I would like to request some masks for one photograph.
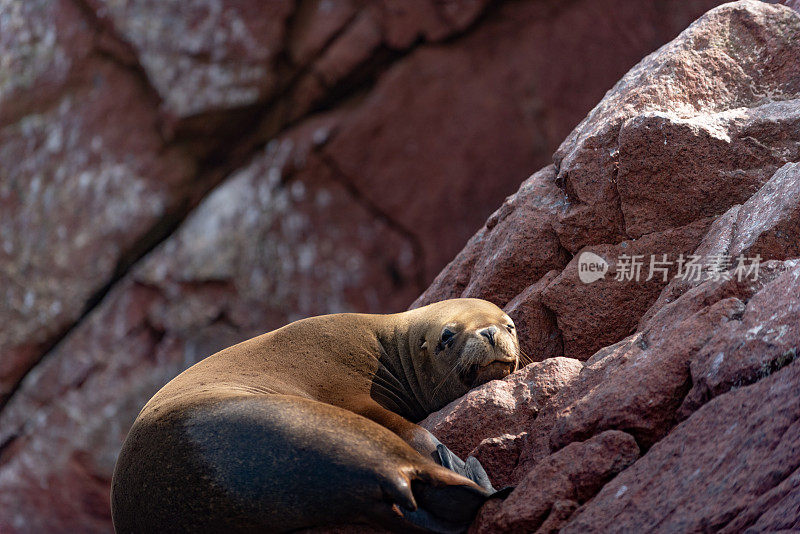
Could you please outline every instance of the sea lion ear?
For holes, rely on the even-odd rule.
[[[427,348],[427,340],[423,338],[422,342],[420,346],[420,350],[426,350]]]

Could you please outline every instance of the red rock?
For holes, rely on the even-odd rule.
[[[400,63],[389,69],[328,147],[328,153],[358,191],[417,238],[425,259],[425,271],[431,279],[445,262],[453,258],[486,217],[476,206],[496,205],[519,186],[521,176],[549,162],[552,150],[583,115],[576,108],[589,109],[618,76],[617,65],[633,63],[684,26],[662,16],[659,3],[642,3],[634,10],[623,8],[621,2],[606,0],[591,5],[548,7],[535,2],[514,2],[497,6],[484,21],[462,39],[433,47],[421,47]],[[676,12],[698,14],[716,2],[699,2],[674,6]],[[476,285],[474,294],[481,292],[488,296],[497,285],[486,280]],[[550,269],[545,269],[529,281],[509,280],[525,289]],[[583,56],[590,47],[593,61],[569,60]],[[540,229],[547,244],[555,242],[551,232]],[[624,46],[619,40],[620,28],[627,32]],[[422,138],[420,132],[435,132]],[[512,237],[521,242],[522,233]]]
[[[799,192],[797,164],[787,164],[775,173],[765,185],[742,205],[735,205],[715,221],[694,253],[706,263],[713,257],[727,258],[731,266],[721,271],[728,271],[725,276],[735,276],[739,263],[739,257],[743,258],[745,267],[749,270],[757,256],[761,259],[757,262],[775,259],[777,260],[800,256],[797,233],[798,223],[798,200]],[[705,268],[702,276],[693,280],[673,279],[663,291],[654,305],[649,309],[640,322],[640,328],[667,303],[673,301],[690,288],[697,286],[711,275]]]
[[[701,531],[741,532],[751,526],[756,531],[797,526],[797,508],[786,508],[790,502],[796,503],[796,485],[800,456],[797,445],[800,440],[800,404],[796,394],[800,385],[800,364],[794,363],[753,385],[735,390],[716,398],[701,408],[634,464],[605,486],[596,497],[577,511],[563,532],[646,531],[650,532]]]
[[[706,258],[710,258],[716,255],[726,255],[729,250],[737,214],[741,205],[736,205],[715,220],[698,246],[694,251],[692,255],[699,256],[701,265]],[[642,330],[647,322],[667,304],[675,300],[691,288],[698,286],[708,278],[704,269],[700,276],[680,277],[674,276],[664,288],[656,301],[643,315],[636,330]]]
[[[437,3],[429,0],[383,0],[378,2],[380,19],[387,46],[396,49],[403,49],[412,45],[416,40],[426,37],[433,40],[439,39],[446,34],[447,30],[438,14]]]
[[[222,3],[204,0],[187,4],[154,0],[125,0],[121,1],[89,0],[99,18],[130,43],[149,80],[162,98],[165,111],[180,118],[203,112],[250,105],[268,96],[278,88],[277,62],[285,37],[287,20],[293,12],[295,3],[288,0],[279,0],[266,3],[244,0]]]
[[[681,415],[687,417],[707,401],[734,388],[756,382],[792,362],[797,356],[800,338],[800,306],[791,298],[785,296],[795,294],[800,285],[800,269],[796,268],[800,261],[793,260],[783,263],[788,271],[767,285],[749,300],[740,320],[728,324],[715,335],[691,361],[692,386],[681,407]]]
[[[394,48],[407,48],[420,38],[431,41],[438,41],[456,32],[463,31],[481,14],[490,2],[486,0],[460,0],[445,2],[438,2],[431,0],[380,0],[379,7],[387,46]]]
[[[288,43],[288,48],[292,63],[298,66],[304,66],[310,63],[326,46],[332,40],[336,40],[336,34],[353,21],[357,11],[356,7],[352,1],[348,0],[335,1],[323,0],[313,0],[301,3],[294,15],[294,27],[291,38]]]
[[[519,464],[511,477],[512,481],[521,479],[527,471],[554,451],[574,441],[579,441],[608,429],[623,430],[633,435],[645,450],[664,437],[681,418],[681,403],[691,387],[690,364],[718,334],[725,331],[726,325],[738,322],[747,309],[746,302],[756,293],[766,287],[790,267],[791,263],[770,262],[764,266],[764,275],[758,280],[709,280],[683,294],[680,298],[666,305],[633,335],[616,344],[600,350],[588,360],[580,375],[554,395],[538,414],[521,446]]]
[[[700,242],[710,221],[701,220],[686,226],[648,235],[636,240],[624,241],[617,245],[602,245],[584,248],[542,292],[541,301],[546,307],[554,312],[563,338],[565,356],[585,360],[601,347],[617,342],[634,331],[642,315],[657,300],[662,288],[668,284],[656,263],[651,271],[651,258],[660,261],[666,254],[667,261],[674,262],[678,255],[691,253]],[[581,280],[579,270],[580,263],[587,253],[595,254],[607,261],[608,269],[605,277],[589,283]],[[670,277],[675,273],[675,267],[668,265]],[[634,262],[635,257],[641,271],[637,274]]]
[[[793,97],[799,90],[794,66],[800,59],[798,16],[788,9],[749,0],[719,7],[698,20],[678,37],[629,71],[560,146],[554,157],[559,176],[572,206],[554,226],[563,245],[573,253],[590,244],[618,241],[713,214],[747,198],[746,188],[752,192],[771,175],[758,167],[764,165],[773,170],[793,156],[795,129],[783,130],[782,116],[796,117],[791,105],[766,102],[764,95]],[[750,184],[741,190],[730,189],[719,160],[714,154],[731,153],[730,171],[743,172]],[[721,32],[736,38],[717,42],[711,36]],[[753,144],[748,138],[752,132],[761,144]],[[726,121],[740,114],[745,120]],[[690,184],[691,188],[679,188],[679,184]],[[759,108],[742,111],[738,108]]]
[[[81,78],[80,74],[97,66],[91,60],[94,42],[94,33],[86,30],[86,23],[77,6],[68,2],[51,2],[44,0],[34,0],[27,2],[16,2],[4,4],[3,30],[0,34],[0,52],[3,58],[3,76],[0,87],[0,125],[9,125],[29,114],[39,111],[42,103],[50,104],[62,98],[64,89]]]
[[[113,65],[95,61],[91,80],[75,80],[70,92],[39,111],[3,124],[0,130],[0,160],[4,161],[0,193],[0,209],[4,215],[0,229],[0,311],[4,324],[0,331],[0,404],[42,354],[82,313],[87,303],[108,282],[133,249],[141,248],[153,226],[168,219],[178,203],[185,198],[185,187],[193,173],[193,163],[177,150],[165,148],[157,132],[156,113],[133,77]]]
[[[584,370],[585,380],[603,371],[602,385],[588,388],[586,382],[575,381],[572,386],[582,391],[581,397],[560,409],[549,435],[551,450],[608,428],[623,429],[634,435],[641,446],[648,447],[662,438],[679,419],[688,415],[686,402],[680,407],[680,400],[700,393],[694,392],[687,397],[688,389],[694,383],[697,389],[697,376],[690,380],[687,363],[705,360],[718,344],[717,338],[744,321],[743,317],[753,314],[749,296],[757,292],[776,306],[758,315],[762,317],[774,314],[787,318],[778,320],[779,324],[793,319],[776,311],[787,304],[775,299],[782,293],[776,280],[792,263],[768,266],[766,275],[757,281],[709,281],[688,292],[653,317],[621,352],[600,358],[594,357]],[[781,362],[784,351],[777,348],[759,357],[753,367]],[[636,388],[625,387],[632,383],[638,383]]]
[[[707,279],[685,285],[673,280],[650,309],[665,281],[643,299],[631,290],[610,296],[572,293],[557,304],[548,300],[548,291],[570,288],[563,281],[573,262],[543,291],[541,304],[555,313],[570,356],[569,318],[579,318],[583,307],[636,302],[624,315],[628,330],[586,349],[587,362],[581,373],[548,400],[525,432],[514,429],[504,445],[499,439],[485,442],[489,463],[496,449],[519,463],[507,479],[512,483],[530,477],[545,487],[559,475],[535,476],[557,454],[608,431],[623,431],[634,438],[645,455],[608,484],[592,486],[575,515],[568,517],[578,500],[563,495],[541,500],[547,505],[520,507],[521,531],[532,531],[543,524],[555,501],[562,501],[546,530],[565,527],[567,531],[683,531],[758,528],[790,528],[797,523],[796,471],[800,465],[795,434],[794,378],[776,382],[793,368],[797,342],[797,262],[765,262],[759,280]],[[738,2],[713,11],[675,40],[632,70],[563,144],[556,156],[557,178],[567,197],[569,208],[550,221],[563,246],[575,253],[588,243],[596,251],[635,236],[633,246],[694,221],[698,228],[681,252],[728,254],[733,243],[758,244],[778,259],[793,258],[796,203],[794,165],[779,166],[797,157],[795,101],[800,88],[792,69],[797,63],[800,16],[784,8],[753,2]],[[468,272],[446,272],[443,282],[486,276],[478,266],[492,256],[470,250]],[[590,344],[597,333],[617,327],[610,314],[572,329]],[[509,527],[492,521],[509,502],[488,504],[476,529]],[[481,242],[485,244],[491,225],[482,229]],[[720,216],[703,236],[711,216]],[[447,291],[435,285],[429,291],[434,294]],[[716,35],[737,36],[720,42]],[[771,412],[782,414],[768,422]]]
[[[7,391],[66,329],[73,328],[24,381],[0,415],[0,510],[0,531],[108,531],[107,485],[117,448],[137,410],[156,389],[186,365],[240,339],[304,315],[349,309],[372,311],[402,309],[525,175],[550,162],[550,153],[625,68],[668,39],[714,1],[647,1],[634,8],[619,0],[588,3],[487,2],[276,2],[267,9],[250,1],[189,5],[139,0],[44,3],[36,0],[10,5],[0,37],[4,76],[0,83],[0,152],[8,179],[0,181],[0,240],[15,242],[11,254],[0,245],[0,287],[7,291],[0,340],[0,382]],[[527,350],[542,358],[560,349],[542,287],[584,243],[615,245],[625,239],[621,205],[613,183],[626,152],[613,154],[624,121],[655,110],[669,115],[668,127],[749,108],[772,119],[725,122],[727,135],[742,135],[735,146],[756,151],[743,170],[751,185],[768,176],[795,147],[793,104],[797,94],[795,21],[785,9],[748,2],[726,7],[632,71],[563,145],[554,168],[545,169],[497,212],[419,301],[475,293],[506,305],[528,332]],[[630,339],[596,353],[586,369],[539,404],[526,402],[511,435],[498,425],[470,451],[484,460],[498,480],[516,481],[557,446],[597,425],[613,425],[584,405],[574,426],[560,420],[563,411],[600,385],[636,342]],[[193,213],[175,234],[126,273],[127,267],[162,236],[185,201]],[[208,185],[208,165],[233,173],[199,208],[190,204]],[[560,497],[541,529],[558,529],[579,501]],[[78,191],[82,174],[102,177],[109,167],[118,180],[88,195]],[[670,409],[641,415],[645,436],[668,432],[655,424],[677,417]],[[27,211],[14,195],[27,194],[40,174],[42,199]],[[778,515],[793,503],[788,489],[771,516],[763,515],[763,525],[779,525]],[[737,298],[744,302],[756,289],[729,287],[711,299]],[[689,317],[708,306],[700,301],[708,286],[683,301]],[[62,150],[49,155],[51,126],[63,129]],[[282,133],[248,164],[253,145]],[[546,207],[533,186],[540,188],[562,205]],[[335,116],[308,120],[310,111],[335,108]],[[661,141],[633,128],[629,140]],[[32,309],[25,312],[27,287],[35,288]],[[745,199],[719,198],[720,210]],[[792,221],[791,211],[780,211],[777,221]],[[115,286],[94,307],[109,281]],[[746,40],[719,39],[719,35],[743,35]],[[60,223],[70,226],[66,237],[58,236]],[[37,253],[22,253],[16,239]],[[556,421],[563,432],[550,439]],[[166,12],[172,21],[150,19]],[[748,376],[746,367],[729,376]]]
[[[489,476],[494,487],[501,489],[513,484],[513,473],[518,461],[524,439],[526,434],[524,432],[518,435],[506,434],[483,439],[468,455],[473,456],[479,461]]]
[[[556,171],[550,166],[535,174],[523,183],[518,192],[508,198],[504,204],[487,222],[486,227],[490,232],[486,239],[482,256],[475,264],[472,277],[462,296],[484,298],[502,306],[552,269],[561,269],[568,260],[549,221],[565,206],[565,197],[553,182]]]
[[[436,277],[427,290],[412,303],[411,309],[442,300],[460,297],[469,283],[475,264],[482,253],[487,231],[485,227],[475,234],[458,254]]]
[[[542,303],[542,291],[558,276],[559,272],[554,270],[547,273],[541,279],[524,290],[505,306],[504,311],[511,317],[514,322],[524,359],[529,359],[533,361],[541,361],[550,358],[563,356],[563,341],[561,332],[558,328],[554,313]]]
[[[555,170],[551,165],[536,173],[523,183],[518,192],[506,199],[502,206],[491,215],[482,229],[413,306],[423,305],[440,299],[460,296],[484,298],[503,306],[529,286],[536,286],[523,298],[512,305],[537,307],[544,279],[549,277],[548,269],[560,269],[566,264],[567,258],[555,235],[550,222],[554,216],[564,205],[564,197],[553,181]],[[522,348],[539,351],[549,349],[549,338],[552,332],[547,332],[542,344],[533,344]],[[547,323],[546,310],[540,308],[541,324]],[[537,360],[560,354],[549,354],[540,358],[532,356]],[[449,288],[446,293],[437,288]]]
[[[540,462],[527,475],[493,515],[482,515],[474,531],[480,533],[524,533],[535,532],[546,520],[550,520],[544,531],[560,528],[569,516],[569,511],[575,507],[571,503],[583,503],[592,497],[611,479],[634,462],[639,456],[639,450],[634,439],[627,433],[616,431],[606,431],[584,442],[571,444]],[[554,509],[553,519],[548,517]]]
[[[378,23],[369,11],[365,11],[358,14],[339,37],[326,49],[324,54],[315,62],[312,68],[315,76],[319,79],[325,87],[333,87],[347,75],[371,58],[382,41],[382,37]]]
[[[130,324],[125,320],[132,307],[141,303],[143,289],[133,287],[121,298],[112,300],[89,321],[78,335],[68,339],[52,357],[32,371],[21,388],[0,415],[0,441],[3,445],[3,456],[0,462],[0,505],[3,529],[15,532],[59,531],[108,532],[110,524],[109,483],[117,452],[131,422],[141,407],[136,397],[154,392],[180,362],[183,355],[167,342],[159,346],[157,333],[142,321]],[[122,380],[131,380],[126,388],[119,387]],[[115,322],[103,321],[115,317]]]
[[[557,534],[567,522],[579,505],[576,501],[570,500],[558,500],[553,503],[547,518],[536,531],[537,534]]]
[[[430,431],[456,454],[463,457],[487,438],[498,437],[504,434],[516,434],[523,431],[536,416],[539,410],[549,398],[565,386],[575,377],[582,367],[580,362],[566,358],[554,358],[531,364],[501,380],[492,381],[473,390],[466,395],[427,417],[419,424]]]
[[[481,531],[478,529],[485,529],[484,525],[494,517],[499,511],[504,500],[497,498],[489,500],[482,506],[469,530],[469,534],[477,534]]]
[[[613,243],[620,242],[626,238],[622,213],[620,209],[619,196],[614,185],[614,179],[618,167],[616,143],[618,135],[618,129],[615,124],[602,123],[602,126],[592,126],[602,130],[598,132],[592,132],[591,136],[581,142],[580,148],[565,154],[565,146],[572,138],[568,137],[554,155],[558,175],[557,179],[570,202],[568,209],[564,210],[552,223],[561,244],[570,252],[574,254],[585,246],[601,243]],[[575,136],[576,128],[570,136]]]
[[[149,397],[180,370],[224,347],[303,316],[350,309],[379,311],[386,303],[398,309],[416,293],[413,248],[348,194],[314,155],[313,133],[331,124],[316,121],[269,146],[264,153],[213,192],[171,238],[151,254],[105,298],[102,304],[31,372],[0,415],[0,442],[4,454],[0,463],[0,510],[0,528],[18,531],[106,532],[109,528],[108,491],[116,454],[134,417]]]
[[[581,440],[605,429],[620,429],[631,433],[643,447],[648,447],[661,438],[675,423],[675,413],[688,388],[687,362],[709,340],[715,330],[738,316],[744,306],[737,298],[727,298],[719,301],[673,326],[673,330],[662,343],[655,343],[645,334],[635,334],[635,340],[616,362],[597,362],[592,370],[599,374],[601,364],[605,375],[602,385],[587,391],[575,402],[562,409],[550,433],[550,446],[553,451],[573,441]],[[636,388],[625,387],[636,382]]]
[[[742,108],[716,113],[703,113],[686,118],[666,113],[651,113],[639,115],[625,122],[620,129],[617,184],[627,235],[634,237],[686,224],[700,217],[719,215],[733,204],[744,202],[768,180],[776,169],[788,161],[800,159],[800,107],[790,102],[771,102],[749,108]],[[800,59],[800,47],[795,52]]]
[[[728,534],[742,531],[747,527],[747,532],[789,532],[798,530],[800,523],[797,512],[800,499],[797,488],[800,484],[800,472],[794,471],[791,475],[782,481],[772,489],[765,492],[745,507],[721,532]]]
[[[800,164],[792,163],[784,166],[754,195],[743,204],[737,215],[735,233],[730,249],[730,254],[733,258],[743,255],[751,259],[757,255],[766,260],[773,259],[786,259],[800,256]]]

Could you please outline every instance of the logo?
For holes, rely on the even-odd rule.
[[[609,268],[607,261],[598,255],[588,251],[580,254],[578,261],[578,272],[581,282],[588,284],[592,283],[600,279],[604,278]]]

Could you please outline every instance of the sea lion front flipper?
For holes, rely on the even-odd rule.
[[[463,461],[443,444],[439,443],[437,446],[437,452],[439,456],[439,464],[471,480],[488,492],[496,493],[484,469],[478,460],[472,456],[468,457],[466,461]]]

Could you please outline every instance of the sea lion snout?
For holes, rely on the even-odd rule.
[[[494,337],[497,332],[497,327],[493,325],[482,329],[478,331],[478,334],[486,338],[491,346],[494,347],[495,345],[495,341]]]
[[[509,324],[500,326],[492,324],[475,330],[474,339],[480,342],[481,348],[475,347],[475,342],[467,341],[465,348],[465,355],[470,352],[473,356],[473,362],[483,368],[493,363],[517,363],[519,350],[513,325]],[[483,352],[482,356],[476,359],[474,355]]]
[[[462,361],[461,366],[464,370],[461,377],[462,381],[470,387],[475,387],[492,380],[503,378],[517,369],[519,349],[513,327],[509,325],[493,325],[478,328],[468,338],[464,344],[461,354]]]

